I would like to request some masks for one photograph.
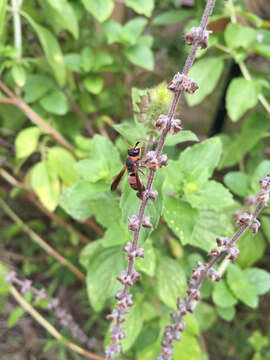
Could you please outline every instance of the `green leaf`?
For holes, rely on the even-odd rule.
[[[184,295],[186,287],[186,278],[185,273],[183,269],[176,260],[174,260],[166,256],[160,256],[158,261],[157,268],[156,276],[157,280],[157,294],[160,300],[161,300],[172,309],[176,309],[177,302],[177,298]]]
[[[194,313],[199,325],[200,331],[205,331],[207,330],[215,323],[216,319],[216,313],[213,307],[213,306],[210,305],[204,302],[199,302],[199,303],[196,307]]]
[[[225,214],[223,210],[219,212],[213,209],[211,210],[201,210],[193,232],[191,238],[189,238],[188,243],[196,247],[198,247],[208,252],[214,247],[216,246],[216,236],[230,236],[233,232],[231,221],[231,217]]]
[[[251,266],[252,265],[262,257],[264,253],[266,245],[263,237],[261,233],[253,234],[251,232],[247,232],[241,236],[237,243],[237,247],[239,248],[240,252],[239,256],[237,260],[237,264],[243,268],[246,268]]]
[[[39,99],[51,90],[53,90],[55,86],[54,82],[50,77],[43,75],[41,75],[31,74],[27,76],[27,79],[23,89],[25,93],[24,96],[24,101],[28,103],[34,102]]]
[[[6,10],[7,0],[0,0],[0,41],[2,44],[2,40],[5,29],[5,24]]]
[[[113,0],[94,0],[96,1],[90,0],[82,0],[83,5],[85,6],[86,10],[90,12],[99,22],[103,22],[107,19],[108,19],[112,12],[114,7],[114,3]]]
[[[222,318],[227,321],[232,321],[235,315],[235,309],[234,307],[230,307],[226,308],[220,307],[217,306],[216,308],[218,315]]]
[[[54,90],[54,91],[44,96],[40,101],[41,106],[48,112],[53,114],[60,115],[64,115],[68,112],[69,108],[69,104],[67,99],[65,95],[61,91],[57,90]]]
[[[192,95],[186,94],[186,98],[189,106],[193,106],[198,104],[202,102],[215,88],[222,73],[224,68],[224,62],[221,58],[215,57],[208,57],[196,61],[191,70],[189,76],[194,79],[199,86],[199,89]]]
[[[79,54],[77,53],[71,53],[64,55],[64,60],[66,67],[75,72],[81,73],[81,58]]]
[[[19,87],[23,87],[25,85],[26,79],[26,73],[24,67],[22,65],[18,64],[13,66],[11,72],[13,79],[15,82]]]
[[[137,44],[130,47],[124,49],[124,53],[128,60],[135,65],[142,67],[150,71],[154,70],[154,57],[153,53],[149,47],[143,44],[137,43]]]
[[[137,17],[127,22],[123,27],[126,33],[130,37],[131,43],[132,44],[134,45],[139,37],[142,33],[147,24],[147,20],[145,18],[141,17]]]
[[[229,145],[224,148],[223,156],[219,165],[219,168],[223,168],[231,166],[237,164],[244,156],[248,152],[257,144],[260,139],[266,136],[266,134],[260,130],[246,130],[236,137],[233,141],[229,143]]]
[[[240,11],[236,11],[243,17],[244,17],[251,22],[257,27],[259,27],[259,28],[263,26],[263,20],[261,18],[254,14],[250,12]]]
[[[16,325],[22,316],[25,312],[21,307],[16,307],[11,313],[8,318],[8,329],[10,329]]]
[[[179,161],[180,166],[184,174],[186,179],[191,180],[197,180],[200,173],[205,172],[208,179],[212,174],[219,161],[221,154],[222,150],[222,146],[221,142],[219,138],[211,138],[198,144],[191,146],[186,149],[180,154]]]
[[[40,128],[33,126],[35,127],[30,127],[20,131],[15,140],[16,156],[18,159],[22,159],[26,158],[36,151],[38,145],[38,141],[40,136],[42,132]]]
[[[91,200],[96,198],[100,194],[107,190],[107,186],[103,183],[91,183],[87,181],[81,181],[66,189],[64,191],[61,195],[60,200],[60,206],[71,216],[76,220],[83,221],[89,218],[93,214],[91,206]]]
[[[222,308],[230,308],[237,304],[238,301],[234,296],[230,290],[227,284],[224,280],[214,284],[214,290],[212,295],[214,303],[218,306]]]
[[[260,220],[261,220],[262,228],[267,240],[270,242],[270,218],[267,216],[262,216]]]
[[[54,173],[49,173],[48,163],[43,161],[35,165],[31,170],[31,184],[38,197],[45,207],[47,207],[50,211],[54,211],[54,210],[58,204],[58,200],[60,192],[60,186],[59,181],[57,177]]]
[[[91,93],[97,95],[102,91],[103,87],[103,79],[101,76],[97,75],[90,75],[85,78],[84,77],[83,83],[86,89]]]
[[[125,323],[126,336],[124,340],[123,339],[121,343],[124,354],[133,345],[141,331],[143,326],[143,317],[141,316],[142,312],[142,303],[138,301],[136,301],[134,305],[130,308],[128,316]]]
[[[5,266],[7,265],[3,264],[0,260],[0,271],[1,269],[0,276],[0,294],[1,296],[5,296],[8,295],[11,284],[6,282],[5,279],[5,275],[1,273],[3,272],[9,274],[10,272],[10,270]]]
[[[135,144],[140,138],[146,138],[147,136],[147,132],[145,127],[144,124],[131,122],[122,122],[122,123],[114,125],[113,124],[114,129],[124,137],[127,142],[131,144]]]
[[[51,172],[55,172],[61,179],[65,185],[69,186],[76,182],[78,180],[78,176],[74,169],[75,160],[73,156],[68,151],[63,148],[57,147],[51,147],[53,148],[49,148],[47,156],[48,156],[48,164],[50,168]]]
[[[252,48],[254,52],[263,56],[267,58],[268,59],[270,59],[270,32],[269,30],[265,30],[261,29],[256,31],[256,38],[252,44]]]
[[[188,243],[195,226],[198,219],[199,214],[198,210],[191,207],[189,203],[178,199],[173,197],[166,197],[164,203],[165,207],[164,212],[164,217],[168,225],[181,241],[182,244],[184,245]]]
[[[182,334],[181,332],[181,341],[176,341],[174,344],[174,357],[175,359],[188,360],[199,360],[202,352],[199,343],[196,337],[192,335],[187,332],[183,332]]]
[[[255,290],[258,295],[263,295],[270,291],[270,273],[262,269],[256,268],[249,268],[244,271],[245,276],[247,280],[252,286]]]
[[[23,16],[24,16],[34,29],[41,43],[43,49],[46,55],[49,64],[52,69],[57,80],[60,86],[64,86],[66,78],[66,74],[62,52],[58,42],[54,35],[50,31],[38,24],[25,12],[21,12]]]
[[[242,196],[246,196],[250,194],[249,181],[249,175],[237,171],[234,171],[227,173],[224,178],[224,182],[229,189],[237,195]]]
[[[234,201],[230,192],[221,184],[215,181],[208,181],[206,185],[201,188],[197,191],[186,191],[186,186],[184,189],[185,194],[189,202],[193,207],[197,207],[210,209],[212,208],[214,209],[228,207],[234,204]]]
[[[131,8],[136,12],[145,16],[150,17],[154,8],[154,0],[126,0],[125,5]]]
[[[115,147],[111,141],[106,138],[99,135],[95,135],[91,142],[91,150],[90,154],[91,158],[89,159],[82,160],[75,164],[75,169],[80,176],[85,180],[92,182],[96,182],[100,180],[110,180],[120,171],[121,167],[119,160],[119,155]]]
[[[250,27],[244,26],[240,24],[235,24],[231,23],[226,27],[225,34],[225,40],[229,48],[233,49],[239,47],[248,48],[255,39],[256,35],[256,31]]]
[[[259,184],[259,180],[260,178],[264,178],[268,173],[269,175],[270,165],[270,161],[268,160],[263,160],[256,168],[252,175],[251,182],[251,187],[254,192],[258,192],[260,187]]]
[[[54,18],[62,28],[67,30],[73,35],[75,39],[78,39],[79,33],[79,28],[77,18],[74,10],[70,3],[66,0],[56,0],[58,1],[50,0],[46,0],[49,5],[53,10],[55,14]]]
[[[190,11],[182,10],[170,10],[165,12],[164,12],[160,15],[156,16],[152,21],[152,25],[156,26],[160,26],[172,24],[180,21],[186,19],[189,15],[190,17]]]
[[[178,134],[174,135],[172,135],[169,133],[166,139],[165,145],[168,146],[173,146],[180,143],[188,141],[199,141],[198,137],[192,132],[188,130],[180,131]]]
[[[227,282],[229,286],[229,287],[235,296],[237,298],[240,300],[248,306],[252,308],[256,308],[258,305],[258,297],[256,291],[253,286],[251,286],[249,282],[246,279],[244,271],[241,270],[238,266],[234,264],[230,264],[230,265],[227,272]]]
[[[252,334],[248,339],[249,342],[257,352],[259,352],[261,351],[263,347],[267,346],[269,343],[269,339],[267,336],[263,336],[262,333],[258,330],[257,330],[252,333]],[[253,360],[255,360],[255,357],[253,357]]]
[[[125,245],[129,239],[129,234],[126,226],[121,220],[117,219],[116,218],[116,223],[109,227],[105,234],[104,238],[103,239],[103,246],[105,247],[109,247],[121,245]]]
[[[231,82],[227,91],[226,96],[226,108],[230,117],[233,122],[237,121],[244,115],[246,111],[256,106],[257,102],[258,102],[257,87],[255,82],[247,80],[243,78],[234,78]]]
[[[136,270],[143,272],[149,276],[153,276],[155,275],[156,265],[156,254],[152,243],[151,240],[147,240],[143,245],[144,251],[144,258],[142,259],[140,258],[136,260],[135,265]]]
[[[83,249],[80,253],[79,261],[82,266],[87,270],[90,265],[90,259],[94,258],[96,251],[98,254],[101,250],[102,252],[103,244],[103,239],[99,239],[92,242],[91,242],[83,248]]]
[[[93,256],[89,260],[89,265],[87,271],[87,290],[90,303],[94,310],[98,312],[102,310],[106,304],[108,300],[113,298],[115,294],[122,286],[120,282],[116,278],[126,266],[126,262],[124,253],[122,247],[113,247],[111,248],[103,249],[99,252],[94,252]]]

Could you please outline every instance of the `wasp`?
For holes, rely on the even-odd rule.
[[[115,176],[111,185],[111,191],[115,191],[125,172],[127,169],[128,175],[128,182],[132,189],[138,191],[138,196],[140,197],[145,189],[145,187],[140,178],[138,172],[140,172],[144,175],[145,175],[140,169],[140,167],[144,167],[140,160],[141,160],[142,156],[142,147],[138,147],[139,142],[138,142],[133,146],[129,145],[128,154],[125,165],[117,176]]]

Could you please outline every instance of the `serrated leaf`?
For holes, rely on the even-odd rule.
[[[256,30],[250,27],[244,26],[242,24],[238,24],[230,23],[226,28],[224,37],[227,44],[229,48],[233,49],[239,47],[248,48],[254,40],[256,36]]]
[[[82,2],[86,9],[88,11],[100,22],[104,22],[110,16],[112,12],[114,7],[114,3],[113,0],[94,0],[96,1],[90,0],[82,0]]]
[[[126,0],[125,5],[131,8],[136,12],[140,14],[142,14],[148,17],[150,17],[154,8],[154,0]]]
[[[79,28],[77,18],[74,10],[70,3],[66,0],[56,0],[58,1],[50,0],[46,0],[47,2],[54,11],[55,13],[54,19],[57,21],[62,28],[67,30],[73,35],[75,39],[77,39],[79,35]]]
[[[40,128],[36,127],[30,127],[20,131],[15,140],[16,156],[18,159],[22,159],[26,158],[36,151],[38,145],[38,141],[40,136],[42,132]]]
[[[93,214],[91,206],[91,200],[96,198],[100,194],[107,190],[107,186],[103,183],[99,182],[100,183],[91,183],[87,181],[81,181],[66,189],[64,191],[61,195],[59,203],[62,208],[71,216],[76,220],[83,221],[89,218]]]
[[[184,174],[186,179],[189,181],[193,179],[197,181],[199,173],[206,172],[206,178],[210,177],[218,163],[221,155],[222,150],[222,146],[221,142],[219,138],[211,138],[198,144],[189,147],[180,154],[179,161],[180,166]]]
[[[244,271],[245,276],[247,280],[252,286],[255,290],[258,295],[263,295],[270,291],[270,273],[262,269],[256,268],[249,268]]]
[[[222,308],[227,308],[232,307],[237,304],[238,301],[232,293],[229,288],[227,284],[224,280],[222,280],[214,285],[214,290],[212,295],[214,303],[218,306]]]
[[[227,282],[229,287],[235,296],[237,298],[247,305],[248,306],[252,308],[256,308],[258,305],[258,297],[256,292],[253,286],[251,286],[249,282],[246,279],[244,271],[241,270],[238,266],[234,264],[230,264],[230,265],[227,271]]]
[[[54,91],[44,96],[40,101],[41,106],[48,112],[53,114],[60,115],[64,115],[68,112],[69,108],[69,104],[67,99],[63,93],[64,92],[62,92],[58,90],[54,90]]]
[[[199,141],[198,137],[192,132],[188,130],[183,130],[185,131],[180,131],[178,134],[174,135],[172,135],[169,133],[166,139],[165,145],[168,146],[172,146],[177,144],[180,143],[188,141]]]
[[[164,212],[164,217],[168,225],[178,237],[183,245],[189,243],[192,234],[199,216],[199,211],[191,207],[189,203],[179,199],[172,197],[166,197],[164,203],[165,207]]]
[[[264,253],[266,245],[263,237],[261,233],[253,234],[251,232],[247,232],[241,236],[237,243],[237,247],[239,248],[240,252],[239,256],[237,260],[237,264],[243,268],[246,268],[251,266],[252,265],[262,257]]]
[[[224,178],[224,181],[227,187],[233,192],[237,195],[242,196],[248,196],[246,195],[250,194],[249,181],[250,180],[249,175],[236,171],[234,171],[227,173]]]
[[[25,312],[21,307],[16,307],[11,313],[8,318],[8,329],[10,329],[16,325],[22,316]]]
[[[79,180],[78,176],[74,169],[75,160],[73,156],[68,151],[63,148],[57,147],[51,147],[53,148],[49,148],[47,156],[48,156],[48,164],[51,170],[55,172],[61,179],[65,185],[69,186]]]
[[[82,160],[75,164],[75,169],[80,176],[85,180],[92,182],[96,182],[100,180],[107,180],[111,181],[113,178],[120,171],[121,167],[119,156],[119,154],[116,149],[112,142],[106,138],[99,135],[95,135],[91,142],[91,146],[90,159]]]
[[[185,10],[181,10],[171,10],[164,12],[160,15],[156,16],[152,21],[152,25],[157,26],[162,26],[172,24],[178,22],[187,18],[190,14],[190,12]]]
[[[257,88],[256,83],[252,81],[249,81],[243,78],[234,78],[231,82],[227,91],[226,96],[226,108],[230,117],[233,122],[238,121],[246,112],[248,110],[252,108],[256,105],[258,101]]]
[[[31,74],[27,76],[27,79],[23,89],[25,93],[24,96],[24,101],[28,103],[34,102],[39,99],[55,87],[55,84],[53,80],[49,77],[44,75]]]
[[[215,57],[208,57],[196,61],[191,70],[189,74],[190,77],[195,80],[198,85],[199,85],[199,89],[192,95],[186,94],[186,98],[189,106],[193,106],[198,104],[202,102],[215,88],[222,73],[224,68],[224,62],[221,58]]]
[[[153,53],[149,47],[143,44],[137,43],[137,44],[130,47],[124,49],[124,54],[130,62],[134,64],[135,65],[142,67],[150,71],[154,70],[154,57]]]
[[[160,256],[158,261],[157,268],[156,279],[157,277],[157,294],[160,300],[161,300],[172,309],[176,309],[177,302],[177,298],[184,295],[186,287],[186,278],[185,273],[183,269],[176,260],[174,260],[166,256]]]
[[[85,78],[84,77],[83,83],[86,89],[91,93],[97,95],[102,91],[103,87],[103,79],[101,76],[97,75],[90,75]]]
[[[11,72],[13,79],[15,82],[19,87],[23,87],[26,81],[26,72],[23,66],[19,64],[13,66]]]
[[[116,278],[126,266],[127,262],[122,247],[114,247],[112,248],[103,249],[99,252],[95,252],[93,256],[90,258],[89,265],[87,271],[87,290],[90,303],[95,311],[99,312],[103,309],[109,299],[113,298],[117,290],[119,290],[122,286],[120,282]]]
[[[49,173],[49,170],[47,162],[43,161],[35,165],[31,170],[31,184],[33,188],[43,205],[51,211],[55,211],[54,210],[58,204],[58,202],[60,191],[60,186],[59,181],[57,177],[54,173]]]
[[[66,74],[62,52],[58,42],[54,35],[48,30],[44,27],[38,24],[25,12],[21,12],[23,16],[24,16],[34,29],[40,41],[49,63],[60,86],[64,86],[66,78]]]

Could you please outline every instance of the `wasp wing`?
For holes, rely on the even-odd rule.
[[[124,174],[126,170],[126,166],[124,166],[118,175],[114,177],[116,178],[114,178],[112,183],[111,185],[111,191],[115,191],[118,185],[121,180],[121,179]]]
[[[143,185],[139,177],[138,172],[138,166],[137,168],[136,164],[134,164],[133,169],[134,169],[134,173],[136,178],[136,182],[137,188],[140,193],[143,191]]]

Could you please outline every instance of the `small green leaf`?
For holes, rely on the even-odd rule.
[[[48,164],[50,168],[50,170],[55,172],[61,179],[65,185],[69,186],[76,182],[78,180],[78,176],[74,169],[75,160],[73,156],[68,151],[63,148],[57,147],[53,147],[48,149]]]
[[[51,211],[55,209],[58,204],[58,200],[60,192],[60,186],[59,181],[57,177],[54,173],[49,173],[48,164],[43,161],[35,165],[31,170],[31,184],[34,190],[42,203]]]
[[[22,65],[18,64],[18,65],[13,66],[11,72],[13,78],[15,82],[19,87],[23,87],[25,85],[26,79],[26,73],[24,67]]]
[[[269,343],[269,339],[267,336],[263,336],[262,333],[258,330],[257,330],[252,333],[252,334],[248,339],[249,342],[257,352],[259,352],[261,351],[263,347],[267,346]],[[253,360],[255,360],[255,357],[253,357]]]
[[[162,26],[172,24],[180,21],[185,19],[190,15],[190,11],[182,10],[171,10],[164,12],[160,15],[156,16],[152,21],[152,25],[157,26]]]
[[[154,8],[154,0],[126,0],[125,5],[131,8],[136,12],[145,16],[150,17]]]
[[[60,206],[71,216],[76,220],[83,221],[89,218],[93,214],[91,206],[91,200],[95,198],[100,194],[107,190],[107,186],[103,183],[91,183],[87,181],[81,181],[64,190],[65,191],[61,194],[60,201]]]
[[[75,72],[81,73],[81,58],[79,54],[77,53],[71,53],[64,55],[64,60],[66,67]]]
[[[174,344],[174,357],[175,359],[188,360],[199,360],[202,353],[199,343],[196,337],[187,332],[183,332],[182,334],[181,332],[181,341],[176,341]]]
[[[135,144],[140,138],[146,138],[147,136],[146,128],[145,128],[144,124],[131,122],[123,122],[119,124],[113,125],[114,129],[124,137],[127,142],[131,144]]]
[[[128,60],[135,65],[142,67],[150,71],[154,69],[154,57],[153,53],[149,47],[143,44],[138,43],[138,44],[132,46],[124,49],[124,53]]]
[[[247,232],[241,236],[237,243],[237,247],[239,248],[240,252],[239,256],[237,260],[237,264],[243,268],[246,268],[251,266],[252,265],[262,257],[264,253],[266,245],[263,237],[261,233],[253,234],[251,232]]]
[[[42,132],[39,127],[30,127],[20,131],[15,140],[16,154],[17,159],[22,159],[26,158],[36,151],[38,145],[38,141],[40,136]]]
[[[16,325],[22,316],[25,312],[21,307],[16,307],[11,313],[9,316],[8,321],[8,328],[10,329]]]
[[[157,293],[160,300],[161,300],[172,309],[176,309],[177,302],[177,298],[184,295],[186,287],[186,278],[185,273],[183,269],[177,261],[165,256],[160,256],[157,266],[157,271],[156,275],[157,279]]]
[[[126,267],[126,263],[125,256],[122,247],[110,247],[112,248],[102,249],[98,252],[99,251],[94,252],[93,256],[89,259],[89,263],[87,271],[87,290],[90,303],[94,310],[98,312],[102,310],[106,304],[106,302],[114,297],[116,292],[122,287],[121,283],[115,278],[120,275],[122,270]]]
[[[180,143],[188,141],[199,141],[198,137],[192,132],[188,130],[183,130],[185,131],[181,131],[177,134],[176,135],[172,135],[169,133],[166,139],[165,145],[168,146],[173,146]]]
[[[112,12],[114,7],[114,3],[113,0],[94,0],[96,1],[90,0],[82,0],[83,5],[85,6],[86,10],[90,12],[99,22],[103,22],[107,19],[108,19]]]
[[[201,302],[196,306],[194,314],[198,322],[200,331],[205,331],[207,330],[215,323],[216,319],[216,313],[213,307],[205,302]]]
[[[245,276],[247,280],[252,286],[255,290],[258,295],[263,295],[270,291],[270,273],[262,269],[256,268],[249,268],[244,271]]]
[[[83,83],[86,89],[91,93],[97,95],[102,91],[103,87],[103,79],[101,76],[97,75],[90,75],[85,78],[84,77]]]
[[[227,282],[229,286],[229,287],[235,296],[237,298],[247,305],[248,306],[252,308],[256,308],[258,305],[258,297],[256,291],[252,285],[247,281],[244,271],[241,270],[238,266],[234,264],[230,264],[230,265],[227,272]]]
[[[44,75],[41,75],[31,74],[27,76],[27,79],[23,89],[25,93],[24,96],[24,101],[28,103],[34,102],[39,99],[51,90],[53,90],[55,86],[55,85],[54,81],[49,77]]]
[[[24,16],[34,29],[38,36],[49,63],[60,86],[64,86],[66,78],[66,74],[62,52],[58,42],[54,35],[48,30],[44,27],[38,24],[25,12],[21,12],[23,16]]]
[[[40,101],[40,103],[45,110],[50,113],[58,115],[64,115],[68,112],[69,106],[68,100],[62,92],[58,90],[54,90],[54,91],[44,96]]]
[[[228,46],[232,49],[240,47],[247,48],[249,47],[254,40],[256,36],[256,31],[250,27],[244,26],[240,24],[235,24],[231,23],[226,27],[225,34],[225,40]]]
[[[104,248],[109,247],[121,245],[125,245],[129,239],[129,236],[128,231],[126,225],[122,222],[120,217],[119,221],[115,220],[118,221],[110,227],[107,230],[103,239],[103,244]]]
[[[98,253],[102,250],[103,246],[103,239],[99,239],[92,242],[91,242],[83,248],[83,249],[80,253],[79,261],[82,266],[87,270],[90,263],[90,259],[94,257],[96,252]]]
[[[186,98],[189,106],[193,106],[198,104],[202,102],[215,88],[222,73],[224,68],[224,62],[221,58],[215,57],[208,57],[196,61],[191,70],[189,76],[194,79],[199,86],[199,89],[192,95],[186,94]]]
[[[234,296],[230,290],[227,284],[224,280],[222,280],[214,285],[213,298],[214,303],[218,306],[222,308],[228,308],[232,307],[237,304],[238,301]]]
[[[256,31],[256,38],[252,44],[252,48],[254,52],[263,56],[267,58],[268,59],[270,59],[270,31],[268,30],[261,29]]]
[[[225,308],[217,306],[216,308],[218,315],[222,318],[227,321],[232,321],[235,315],[235,309],[236,308],[232,307]]]
[[[226,96],[226,107],[229,115],[232,121],[236,122],[244,115],[246,111],[252,108],[257,104],[258,100],[256,83],[252,81],[249,81],[243,78],[234,78],[231,82],[227,91]]]
[[[195,226],[198,219],[199,214],[198,210],[191,207],[189,203],[172,197],[166,197],[165,202],[164,217],[168,225],[181,241],[182,244],[184,245],[188,243]]]
[[[242,196],[246,196],[251,193],[250,192],[249,183],[249,175],[237,171],[234,171],[227,173],[224,178],[224,181],[227,187],[233,192],[237,195]]]

